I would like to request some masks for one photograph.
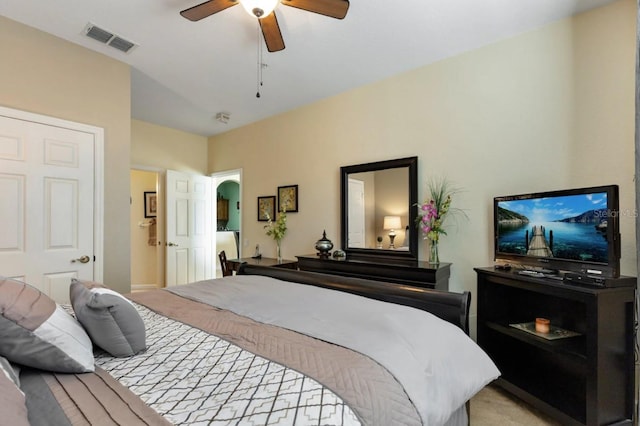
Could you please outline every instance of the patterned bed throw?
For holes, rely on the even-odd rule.
[[[96,358],[96,364],[108,371],[157,411],[176,424],[311,425],[421,425],[420,416],[401,385],[387,370],[371,359],[355,351],[279,327],[264,324],[230,312],[162,290],[131,294],[132,300],[149,308],[138,307],[147,327],[148,351],[127,359],[115,359],[103,354]]]
[[[146,353],[127,358],[114,358],[105,353],[96,356],[96,364],[108,372],[169,421],[179,425],[312,425],[360,425],[359,420],[352,410],[338,396],[315,380],[273,361],[247,351],[232,343],[194,327],[158,314],[142,306],[136,305],[146,325],[148,349]]]

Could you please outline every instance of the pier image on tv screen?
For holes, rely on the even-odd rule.
[[[607,214],[607,192],[597,193],[499,201],[497,205],[497,239],[497,252],[519,255],[563,259],[585,262],[608,263]]]

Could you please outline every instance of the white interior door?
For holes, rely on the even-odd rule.
[[[22,280],[38,288],[60,303],[67,303],[69,299],[69,287],[71,278],[94,280],[94,171],[95,134],[2,115],[0,110],[0,203],[0,274]]]
[[[195,176],[169,170],[167,174],[166,197],[166,223],[167,227],[166,236],[166,286],[178,285],[206,279],[213,278],[213,254],[212,242],[213,238],[212,203],[212,178],[205,176]]]
[[[365,211],[364,188],[364,181],[349,178],[348,181],[348,192],[349,196],[348,205],[348,243],[347,247],[354,248],[365,248]]]

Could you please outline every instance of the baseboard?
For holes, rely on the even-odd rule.
[[[137,292],[153,290],[160,288],[155,284],[132,284],[131,288],[131,292]]]

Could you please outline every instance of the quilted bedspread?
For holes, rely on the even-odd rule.
[[[285,329],[260,323],[243,316],[164,291],[131,294],[131,299],[144,306],[138,306],[147,328],[148,352],[124,360],[102,354],[96,357],[96,364],[107,371],[168,420],[176,424],[204,424],[345,425],[418,425],[422,423],[416,410],[401,386],[389,372],[371,359],[354,351]]]
[[[96,363],[136,394],[147,404],[173,424],[184,425],[208,424],[213,425],[251,424],[260,425],[326,424],[341,425],[360,425],[359,421],[351,410],[339,397],[316,381],[294,370],[243,349],[230,342],[191,326],[155,313],[145,307],[137,306],[146,326],[149,349],[146,353],[123,359],[101,354],[96,357]]]

